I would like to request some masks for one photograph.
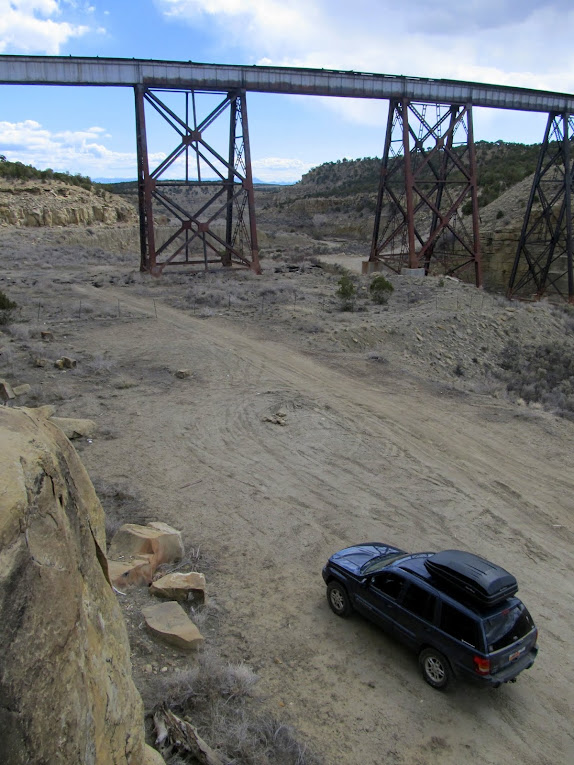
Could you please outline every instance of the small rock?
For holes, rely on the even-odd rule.
[[[181,379],[185,379],[190,377],[192,373],[193,372],[189,369],[182,369],[178,370],[174,373],[177,378]]]
[[[41,368],[43,368],[47,366],[50,362],[50,360],[45,358],[38,357],[34,359],[34,366]]]
[[[93,437],[97,430],[97,426],[94,421],[87,419],[66,418],[56,417],[51,417],[50,421],[56,425],[63,431],[67,438],[71,440],[84,437]]]
[[[76,360],[64,356],[54,362],[54,366],[58,369],[70,369],[75,368],[77,364]]]
[[[175,572],[166,575],[157,580],[153,581],[150,586],[150,593],[158,596],[167,598],[171,600],[182,601],[186,600],[191,593],[199,602],[204,603],[206,600],[205,590],[206,584],[205,577],[202,573],[192,572],[187,573],[179,572]]]
[[[168,643],[184,650],[195,650],[203,644],[204,639],[196,626],[189,618],[179,604],[172,601],[143,608],[142,613],[149,629],[153,634]]]
[[[50,331],[41,331],[41,338],[43,341],[50,342],[54,340],[54,336],[52,332]]]
[[[148,585],[152,582],[153,570],[152,555],[142,555],[140,556],[132,556],[122,561],[108,560],[108,573],[111,583],[120,590],[125,587],[131,585]]]
[[[3,379],[0,379],[0,399],[5,402],[11,400],[15,398],[15,394],[10,384]]]
[[[13,390],[15,396],[20,396],[29,393],[31,390],[31,386],[28,384],[21,384],[23,385],[15,386]]]

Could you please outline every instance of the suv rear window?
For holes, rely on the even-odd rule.
[[[531,617],[524,605],[520,603],[497,614],[484,622],[488,651],[493,652],[504,648],[524,637],[533,629],[534,625]]]
[[[479,642],[479,632],[477,622],[470,617],[449,604],[443,602],[441,606],[440,627],[443,631],[452,637],[476,648]]]

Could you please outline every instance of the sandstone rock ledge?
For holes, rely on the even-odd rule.
[[[0,408],[0,761],[5,765],[52,763],[92,765],[143,765],[155,756],[144,743],[142,702],[132,680],[127,633],[118,604],[109,583],[105,553],[104,514],[88,476],[76,452],[58,428],[32,409]]]

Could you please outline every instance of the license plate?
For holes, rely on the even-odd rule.
[[[520,649],[509,656],[509,660],[510,662],[514,661],[519,658],[522,653],[524,650],[525,649]]]

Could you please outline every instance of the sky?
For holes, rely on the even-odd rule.
[[[0,54],[66,55],[156,59],[235,64],[314,67],[483,82],[574,93],[574,3],[570,0],[395,0],[143,0],[0,0]],[[136,160],[133,92],[128,88],[80,88],[0,85],[0,152],[10,160],[98,178],[136,178]],[[267,182],[295,182],[309,169],[325,162],[383,155],[387,102],[379,101],[247,93],[253,176]],[[474,127],[476,140],[536,143],[543,139],[546,116],[475,108]],[[149,146],[152,165],[176,146],[175,134],[150,115]],[[226,145],[225,127],[212,129],[216,149]],[[198,111],[210,107],[197,101]]]

